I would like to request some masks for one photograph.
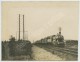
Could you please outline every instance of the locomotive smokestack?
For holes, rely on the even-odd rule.
[[[20,39],[20,13],[19,15],[19,41]]]
[[[59,27],[59,34],[61,34],[61,27]]]
[[[25,40],[24,37],[24,33],[25,35],[24,30],[24,14],[23,16],[23,40]]]

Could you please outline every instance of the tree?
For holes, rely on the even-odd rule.
[[[15,56],[15,37],[11,36],[12,37],[8,40],[10,40],[9,43],[9,50],[10,56]]]
[[[5,57],[5,51],[4,42],[2,40],[2,61]]]

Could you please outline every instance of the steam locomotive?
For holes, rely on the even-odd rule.
[[[61,35],[61,27],[58,34],[57,32],[57,35],[52,35],[44,38],[40,40],[36,41],[36,44],[41,44],[39,43],[43,44],[47,44],[45,43],[49,44],[50,43],[54,45],[54,46],[63,47],[65,46],[64,37],[65,36]]]

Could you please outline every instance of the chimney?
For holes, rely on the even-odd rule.
[[[19,15],[19,41],[20,39],[20,13]]]
[[[24,27],[24,14],[23,17],[23,40],[25,40],[24,35],[25,34]]]

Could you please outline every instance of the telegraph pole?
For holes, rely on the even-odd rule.
[[[28,39],[28,30],[27,32],[27,41]]]
[[[17,31],[16,33],[16,41],[17,39]]]

